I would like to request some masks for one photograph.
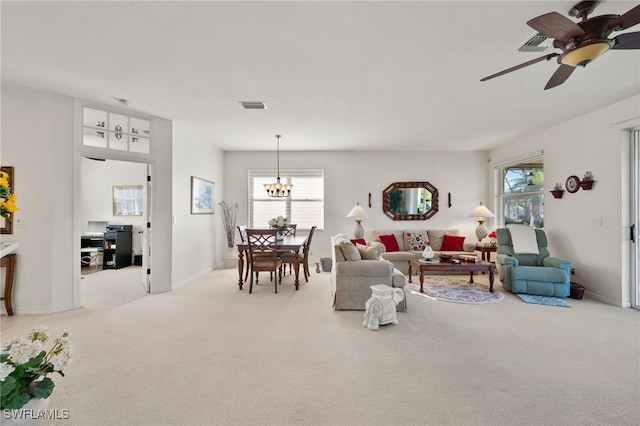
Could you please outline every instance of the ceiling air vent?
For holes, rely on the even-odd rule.
[[[265,102],[240,102],[242,105],[244,109],[267,109],[267,106]]]
[[[553,39],[543,35],[539,33],[535,33],[518,47],[518,51],[525,52],[540,52],[545,50],[548,48],[553,46]]]

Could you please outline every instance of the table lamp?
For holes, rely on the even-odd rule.
[[[479,242],[488,235],[488,230],[484,224],[485,218],[494,218],[495,216],[493,213],[481,203],[467,216],[470,217],[476,217],[478,221],[478,225],[475,230],[476,235]]]
[[[356,222],[356,227],[354,231],[354,238],[364,238],[364,229],[361,224],[362,220],[368,216],[365,210],[360,206],[358,202],[354,208],[345,216],[348,218],[353,218]]]

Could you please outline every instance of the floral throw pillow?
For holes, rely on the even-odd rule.
[[[405,237],[409,250],[414,251],[423,251],[428,243],[428,238],[426,232],[414,231],[416,232],[405,232]]]

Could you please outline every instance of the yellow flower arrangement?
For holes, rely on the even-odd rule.
[[[0,171],[0,216],[10,220],[12,214],[19,210],[15,202],[17,195],[13,193],[11,193],[11,189],[9,185],[9,174],[3,171]]]

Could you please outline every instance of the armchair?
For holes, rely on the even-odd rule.
[[[515,253],[512,234],[509,228],[497,228],[497,257],[496,262],[500,278],[505,289],[514,293],[520,293],[545,296],[568,297],[570,290],[570,270],[572,266],[572,262],[568,260],[550,256],[547,246],[547,240],[545,232],[540,229],[535,229],[535,236],[538,248],[538,253]]]

